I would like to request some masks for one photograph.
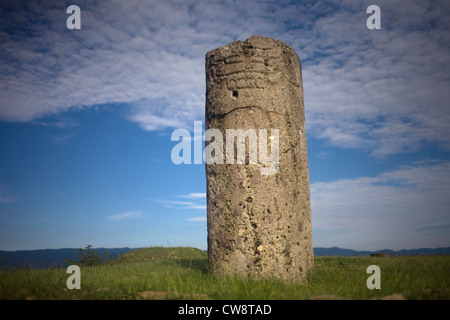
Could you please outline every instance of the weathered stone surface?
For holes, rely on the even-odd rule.
[[[274,163],[262,164],[259,160],[254,164],[246,158],[245,164],[226,164],[224,143],[223,164],[206,164],[207,190],[208,247],[210,267],[216,275],[239,275],[260,278],[273,276],[287,280],[302,281],[313,266],[313,258],[309,180],[302,81],[300,60],[292,48],[282,42],[268,37],[253,36],[243,42],[237,41],[206,53],[206,129],[219,129],[225,138],[227,129],[256,129],[267,129],[268,137],[274,128],[279,130],[279,168]],[[276,169],[274,174],[262,174],[261,167],[272,167]],[[267,138],[268,155],[271,149],[271,140]],[[252,147],[247,144],[247,154]]]

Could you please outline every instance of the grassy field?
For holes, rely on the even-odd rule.
[[[450,256],[405,256],[376,258],[372,257],[316,257],[314,269],[307,284],[303,285],[285,283],[275,280],[253,280],[233,278],[217,278],[208,271],[206,252],[191,248],[161,248],[155,247],[131,251],[114,261],[99,266],[81,267],[81,289],[68,290],[66,283],[69,276],[64,268],[54,269],[14,269],[0,271],[0,299],[229,299],[248,299],[253,300],[276,299],[376,299],[389,298],[420,299],[450,299]],[[369,265],[378,265],[381,270],[381,289],[368,290],[365,282],[370,275],[365,272]]]

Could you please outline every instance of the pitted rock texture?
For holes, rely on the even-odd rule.
[[[292,48],[282,42],[268,37],[253,36],[245,41],[237,41],[206,53],[206,129],[219,129],[225,138],[227,129],[256,129],[267,129],[268,138],[272,129],[279,129],[279,167],[275,174],[261,175],[261,167],[274,165],[257,163],[226,164],[224,142],[223,163],[206,164],[207,192],[208,250],[210,267],[215,275],[235,275],[256,278],[279,278],[289,281],[304,281],[313,266],[313,257],[309,179],[303,91],[300,60]],[[271,140],[267,138],[267,151],[271,151]]]

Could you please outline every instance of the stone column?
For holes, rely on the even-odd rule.
[[[268,37],[253,36],[243,42],[237,41],[206,53],[206,132],[205,153],[207,188],[208,250],[210,267],[215,275],[236,275],[255,278],[279,278],[289,281],[304,281],[313,264],[309,177],[305,123],[304,103],[300,60],[292,48],[282,42]],[[245,144],[245,159],[239,158],[239,145]]]

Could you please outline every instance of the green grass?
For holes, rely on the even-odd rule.
[[[274,279],[268,280],[253,280],[234,278],[218,278],[209,273],[206,253],[200,250],[191,248],[156,248],[134,249],[118,259],[107,264],[93,267],[81,267],[81,290],[69,290],[66,286],[67,279],[70,275],[62,268],[38,270],[34,269],[14,269],[0,271],[0,299],[166,299],[252,299],[256,300],[273,299],[310,299],[315,297],[330,298],[337,297],[347,299],[377,299],[399,293],[406,299],[450,299],[450,256],[409,256],[376,258],[368,257],[315,257],[315,269],[311,274],[307,284],[289,284]],[[366,272],[368,265],[378,265],[381,270],[381,289],[368,290],[365,282],[369,276]]]

